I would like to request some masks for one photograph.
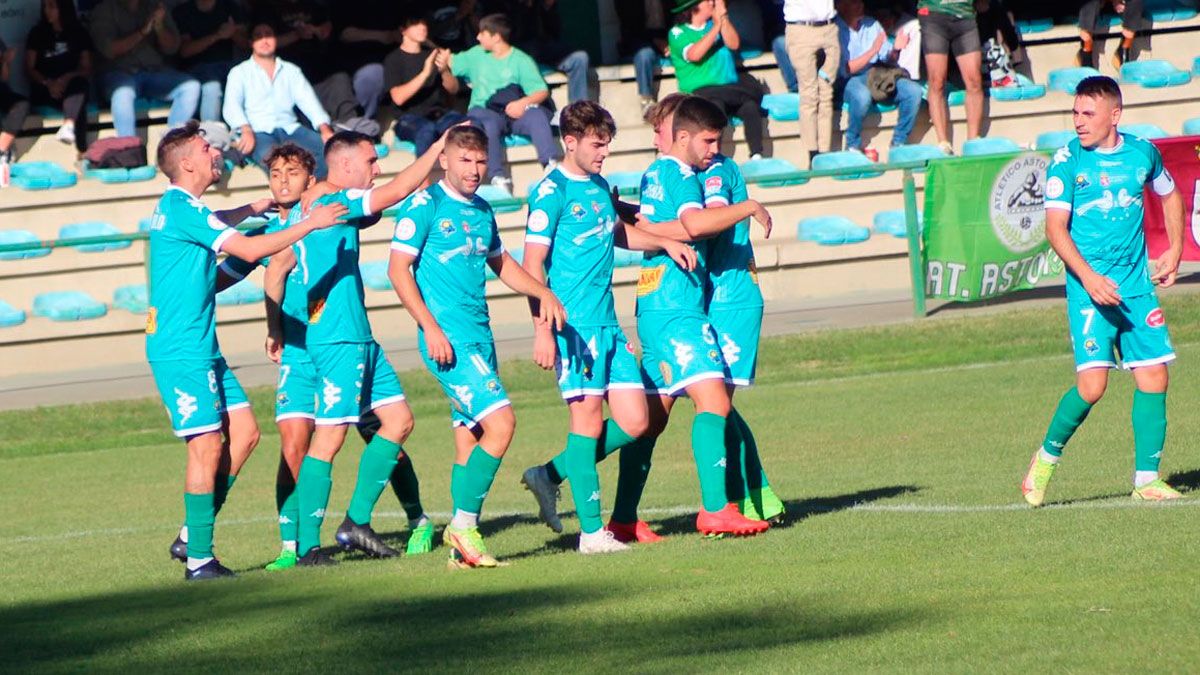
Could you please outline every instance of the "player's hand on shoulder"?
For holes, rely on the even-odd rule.
[[[1091,298],[1097,305],[1112,306],[1120,304],[1121,300],[1118,286],[1111,278],[1093,273],[1081,279],[1081,282]]]
[[[325,204],[312,209],[305,220],[313,229],[323,229],[336,225],[345,223],[344,216],[348,213],[348,209],[345,205],[338,203],[333,204]]]
[[[764,238],[769,238],[773,227],[771,215],[761,203],[754,201],[755,209],[751,216],[763,227],[764,233]]]
[[[438,327],[424,330],[424,334],[427,352],[432,359],[437,363],[441,365],[450,365],[454,360],[454,353],[453,348],[443,331]]]
[[[271,198],[264,198],[254,201],[249,205],[253,214],[257,216],[277,208],[276,202]]]
[[[566,326],[567,318],[565,309],[557,297],[548,287],[539,296],[540,307],[539,308],[539,319],[553,328],[560,331]]]
[[[533,357],[536,364],[540,367],[546,370],[550,370],[554,368],[557,362],[557,345],[553,334],[549,327],[538,327],[535,331],[534,350]]]
[[[306,213],[311,209],[313,204],[319,199],[327,195],[337,192],[337,189],[333,185],[326,181],[320,181],[304,191],[301,195],[300,205],[302,213]]]
[[[664,244],[664,251],[683,269],[690,272],[694,270],[698,262],[698,258],[695,249],[691,246],[685,243],[667,239]]]

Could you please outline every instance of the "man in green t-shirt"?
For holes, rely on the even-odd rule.
[[[468,117],[485,130],[488,141],[487,180],[511,193],[512,180],[504,175],[505,148],[504,137],[508,132],[529,137],[535,147],[539,161],[545,168],[562,158],[561,148],[553,136],[550,125],[551,111],[544,103],[549,99],[549,90],[535,62],[529,55],[509,44],[512,28],[509,18],[501,14],[484,16],[479,22],[478,45],[452,55],[450,65],[453,75],[469,81],[471,89]]]
[[[981,40],[976,23],[973,0],[918,0],[918,13],[928,84],[927,98],[930,118],[937,136],[939,148],[947,154],[954,154],[949,135],[949,112],[945,89],[950,55],[953,54],[962,76],[966,94],[967,135],[969,140],[980,136],[983,115],[982,64]]]
[[[742,119],[747,143],[750,149],[751,159],[761,158],[763,151],[763,115],[761,103],[764,92],[760,84],[748,74],[737,72],[733,51],[740,47],[740,37],[728,17],[725,0],[678,0],[672,11],[676,16],[676,24],[668,33],[668,44],[680,91],[702,97],[716,104],[727,115],[736,115]]]

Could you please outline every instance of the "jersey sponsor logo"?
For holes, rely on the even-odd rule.
[[[326,300],[323,298],[309,302],[308,310],[309,322],[311,324],[315,324],[319,323],[326,305]]]
[[[427,190],[423,190],[412,195],[409,199],[407,210],[413,210],[422,206],[423,206],[431,201],[431,197]]]
[[[1099,176],[1099,182],[1102,187],[1109,187],[1111,184],[1111,178],[1107,172],[1101,172]]]
[[[664,201],[664,189],[662,185],[657,183],[650,183],[643,188],[642,193],[642,199],[647,200]],[[643,205],[642,209],[645,210],[645,206]]]
[[[1075,186],[1076,190],[1089,188],[1091,184],[1086,175],[1081,173],[1076,175],[1075,180]]]
[[[1165,318],[1161,308],[1155,308],[1149,312],[1145,318],[1145,323],[1148,327],[1155,328],[1159,328],[1165,326]]]
[[[1084,344],[1084,351],[1090,356],[1095,356],[1100,350],[1099,344],[1095,338],[1088,338]]]
[[[416,225],[412,219],[406,217],[399,220],[397,223],[395,230],[395,237],[400,240],[406,240],[410,239],[415,235]]]
[[[714,194],[719,192],[722,188],[722,177],[715,175],[706,178],[704,182],[705,194]]]
[[[1056,199],[1060,197],[1064,194],[1065,188],[1063,181],[1058,176],[1052,177],[1047,181],[1045,196],[1050,199]]]
[[[587,213],[585,208],[580,203],[576,202],[571,204],[570,210],[571,214],[577,221],[582,220],[586,217]]]
[[[152,306],[148,308],[145,332],[149,335],[157,334],[157,308]]]
[[[654,267],[641,269],[637,285],[636,294],[639,297],[648,295],[658,290],[661,286],[663,276],[665,272],[665,265],[661,265]]]
[[[530,231],[537,233],[545,231],[549,225],[549,215],[544,211],[539,209],[531,212],[528,218],[528,227]]]
[[[174,392],[177,396],[176,400],[177,412],[180,417],[179,422],[180,426],[186,424],[192,415],[198,411],[197,398],[178,388],[174,388]]]
[[[457,230],[451,219],[442,219],[438,224],[438,228],[444,238],[450,236],[456,232]]]
[[[1036,153],[1026,153],[1010,161],[999,173],[992,187],[989,202],[992,225],[998,240],[1013,253],[1023,253],[1033,249],[1045,242],[1045,214],[1042,182],[1049,162],[1044,156]]]

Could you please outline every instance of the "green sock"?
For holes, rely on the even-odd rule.
[[[455,465],[452,471],[452,497],[454,508],[472,514],[479,514],[500,465],[501,461],[487,453],[477,444],[473,449],[465,466]],[[454,472],[457,471],[457,479]]]
[[[614,522],[629,524],[636,523],[638,519],[637,511],[651,467],[651,459],[657,438],[651,437],[642,437],[625,446],[619,454],[620,467],[617,484],[615,504],[611,518]]]
[[[596,450],[596,462],[599,463],[618,450],[636,440],[622,429],[612,418],[606,420]]]
[[[279,531],[282,542],[296,542],[298,535],[298,523],[299,517],[298,494],[295,484],[281,484],[277,482],[276,487],[276,499],[279,518]]]
[[[299,516],[298,529],[298,554],[302,556],[311,549],[320,545],[320,530],[323,523],[332,485],[331,474],[331,463],[309,456],[304,458],[298,475],[297,486]]]
[[[1134,394],[1132,410],[1132,419],[1135,448],[1135,471],[1158,471],[1165,440],[1167,424],[1166,411],[1166,393],[1148,393],[1137,390]]]
[[[1081,397],[1076,387],[1072,387],[1062,397],[1056,409],[1042,444],[1042,449],[1047,453],[1054,456],[1060,456],[1066,444],[1090,412],[1092,406]]]
[[[369,525],[374,507],[383,491],[388,484],[393,470],[397,463],[397,458],[402,449],[400,445],[382,436],[377,434],[371,440],[364,449],[360,462],[357,480],[346,515],[357,525]]]
[[[746,444],[732,413],[726,423],[724,439],[727,464],[725,471],[725,488],[728,501],[740,501],[748,498],[749,494],[745,463],[745,454]]]
[[[237,475],[219,475],[216,477],[213,496],[214,506],[214,516],[219,513],[225,502],[230,491],[234,485],[237,479]]]
[[[201,559],[213,557],[212,552],[212,542],[215,517],[214,504],[214,493],[195,494],[186,492],[184,496],[185,510],[185,523],[188,529],[187,554],[189,558]]]
[[[724,440],[725,436],[726,418],[713,413],[697,413],[692,424],[692,447],[700,484],[703,507],[708,511],[713,512],[721,510],[728,502],[725,491],[726,456]]]
[[[760,490],[765,487],[769,487],[769,483],[762,465],[755,438],[746,420],[735,409],[731,409],[731,414],[727,422],[736,424],[742,440],[742,457],[743,473],[748,494],[753,491]]]
[[[424,513],[420,498],[419,482],[410,455],[405,452],[398,459],[390,478],[392,489],[410,521],[418,520]]]
[[[566,448],[563,453],[567,456],[568,468],[568,478],[571,484],[572,497],[575,504],[582,532],[591,534],[602,528],[600,492],[599,480],[595,459],[597,452],[598,439],[571,433],[568,437]]]

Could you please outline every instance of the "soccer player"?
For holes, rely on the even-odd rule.
[[[648,427],[648,410],[637,360],[616,319],[612,289],[614,243],[635,250],[665,250],[678,265],[690,270],[696,264],[695,250],[680,242],[651,235],[619,223],[606,181],[599,175],[617,127],[609,113],[593,101],[578,101],[562,109],[560,127],[566,151],[563,162],[532,188],[526,232],[523,266],[538,282],[548,278],[549,287],[562,299],[570,320],[564,330],[556,332],[543,322],[535,321],[534,361],[544,369],[556,369],[559,387],[570,413],[570,428],[565,449],[550,462],[526,470],[521,481],[538,499],[540,517],[557,533],[563,529],[557,514],[557,486],[569,477],[581,531],[578,550],[585,554],[624,551],[629,547],[615,539],[601,519],[600,485],[595,463],[641,436]],[[605,421],[603,406],[606,399],[613,417]]]
[[[188,452],[185,486],[186,580],[204,580],[234,575],[212,555],[212,538],[215,518],[236,476],[256,444],[260,433],[244,392],[220,354],[215,331],[216,256],[220,251],[250,261],[274,254],[312,232],[336,224],[345,211],[337,206],[313,211],[310,217],[280,232],[248,238],[229,226],[268,209],[270,199],[215,215],[199,199],[199,195],[219,180],[223,164],[220,153],[209,145],[194,122],[166,133],[158,146],[157,164],[172,183],[158,203],[151,223],[148,262],[149,298],[145,349],[158,390],[169,413],[176,436],[186,440]]]
[[[358,132],[344,131],[331,136],[324,151],[329,177],[308,192],[314,206],[337,203],[346,206],[348,223],[305,238],[294,245],[298,283],[302,285],[307,324],[304,343],[318,384],[314,433],[296,479],[298,566],[331,565],[337,562],[320,550],[320,530],[330,495],[332,461],[342,447],[350,424],[358,423],[366,411],[374,411],[380,426],[365,448],[359,463],[358,477],[346,515],[335,536],[342,548],[358,550],[376,558],[396,555],[369,526],[372,511],[395,468],[414,421],[397,376],[372,335],[366,311],[359,262],[359,228],[377,220],[375,216],[405,198],[426,179],[444,140],[440,139],[425,154],[383,186],[371,187],[380,170],[372,138]],[[306,210],[292,208],[290,220],[301,218]]]
[[[1167,364],[1176,358],[1154,288],[1174,285],[1183,247],[1184,209],[1182,197],[1153,144],[1117,130],[1123,107],[1119,85],[1109,77],[1095,76],[1083,79],[1076,88],[1072,117],[1078,137],[1056,152],[1047,173],[1045,193],[1046,237],[1067,268],[1067,310],[1076,366],[1076,384],[1060,399],[1041,447],[1034,454],[1021,488],[1025,499],[1032,507],[1043,505],[1047,486],[1068,441],[1106,390],[1109,369],[1121,365],[1132,372],[1136,386],[1132,408],[1135,460],[1133,499],[1155,501],[1180,498],[1181,494],[1159,477],[1158,471],[1166,433]],[[1156,261],[1153,275],[1148,270],[1143,224],[1143,188],[1148,185],[1161,198],[1170,248]]]
[[[478,520],[482,505],[514,434],[515,416],[499,376],[485,293],[486,263],[508,287],[539,302],[539,320],[560,331],[565,325],[564,307],[550,290],[533,278],[504,250],[490,205],[475,194],[487,169],[487,137],[482,130],[461,125],[447,132],[440,163],[446,178],[408,198],[397,217],[388,274],[400,300],[419,326],[418,345],[422,357],[450,400],[456,452],[451,474],[451,493],[455,511],[442,541],[451,548],[451,564],[460,567],[497,567],[479,532]]]

